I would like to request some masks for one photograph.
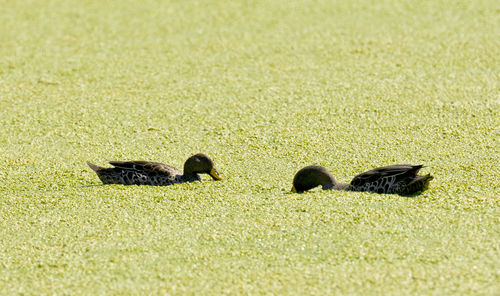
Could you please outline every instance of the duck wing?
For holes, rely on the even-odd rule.
[[[412,180],[416,178],[418,172],[424,165],[410,165],[404,164],[402,165],[394,165],[383,167],[376,168],[372,170],[362,173],[354,177],[350,184],[351,186],[359,188],[363,187],[367,187],[375,185],[380,185],[385,178],[385,183],[396,184],[402,181],[410,182]]]
[[[133,171],[140,172],[146,175],[150,176],[167,175],[174,176],[178,175],[182,175],[182,172],[175,168],[171,166],[164,164],[155,162],[145,161],[110,161],[109,163],[118,169]]]

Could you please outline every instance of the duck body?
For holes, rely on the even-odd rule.
[[[410,195],[427,189],[429,182],[434,177],[429,174],[425,175],[418,175],[418,172],[424,165],[390,165],[392,166],[381,167],[362,173],[354,177],[346,190],[359,191],[369,191],[373,192],[391,194]]]
[[[349,184],[344,184],[336,181],[332,174],[326,168],[318,166],[308,166],[298,171],[294,178],[292,192],[303,192],[315,187],[321,185],[324,190],[331,189],[335,190],[358,191],[365,191],[388,194],[411,195],[427,189],[430,181],[434,178],[430,174],[424,175],[418,175],[418,172],[424,165],[399,165],[394,165],[376,168],[355,176]]]
[[[166,186],[178,183],[201,181],[199,174],[204,173],[208,174],[215,180],[222,180],[215,168],[211,159],[207,156],[203,154],[196,154],[187,159],[184,165],[184,173],[173,167],[162,163],[147,161],[112,161],[108,162],[114,167],[101,167],[87,162],[90,168],[96,172],[103,184],[141,185],[162,186]]]

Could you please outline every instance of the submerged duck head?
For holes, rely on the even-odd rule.
[[[200,153],[195,155],[194,155],[187,159],[184,165],[184,175],[189,175],[202,174],[204,173],[209,175],[215,180],[224,180],[220,176],[215,168],[212,160],[205,154]]]
[[[293,181],[292,192],[297,193],[301,193],[321,185],[323,190],[333,189],[337,189],[341,190],[343,186],[335,180],[334,176],[325,168],[320,166],[308,166],[299,170],[294,177]]]

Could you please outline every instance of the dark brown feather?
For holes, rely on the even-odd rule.
[[[156,162],[144,161],[110,161],[109,163],[116,168],[128,170],[140,171],[144,173],[149,175],[168,174],[176,175],[177,174],[183,175],[181,171],[171,166],[164,164]]]
[[[385,177],[392,176],[396,177],[396,180],[401,179],[412,179],[416,177],[418,172],[424,165],[405,165],[394,165],[376,168],[365,172],[358,175],[354,177],[350,184],[351,185],[357,187],[362,187],[367,185],[367,184],[376,182]]]

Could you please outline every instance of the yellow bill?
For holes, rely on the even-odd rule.
[[[213,166],[209,174],[214,180],[223,180],[223,179],[218,173],[214,167]]]

